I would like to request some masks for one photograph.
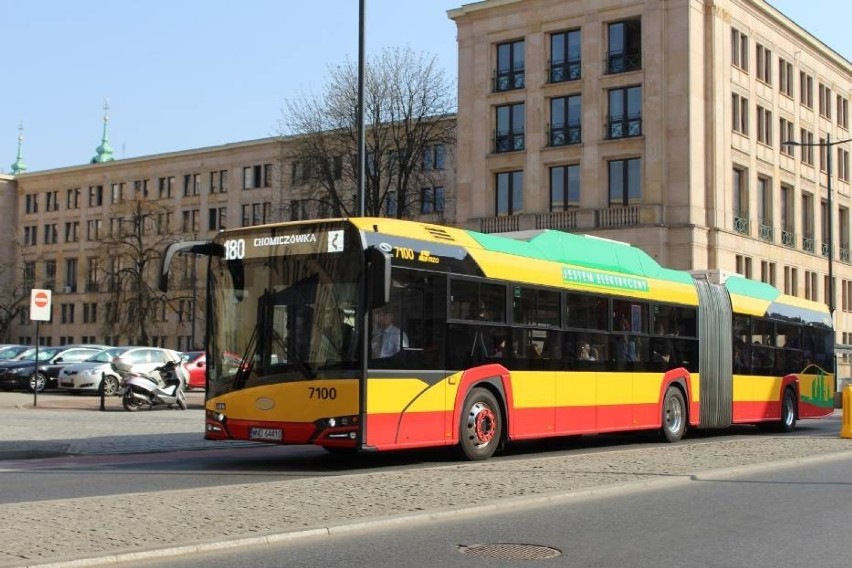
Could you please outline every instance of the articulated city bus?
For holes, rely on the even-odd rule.
[[[821,418],[833,412],[833,330],[826,306],[779,293],[774,287],[737,276],[722,279],[663,268],[639,248],[622,243],[556,231],[536,231],[510,238],[424,223],[382,218],[352,218],[274,224],[223,231],[210,242],[176,243],[164,254],[161,288],[167,287],[169,261],[179,252],[208,255],[206,438],[262,441],[279,444],[316,444],[333,452],[457,446],[468,459],[488,459],[502,444],[518,440],[619,431],[658,430],[667,441],[677,442],[688,428],[719,428],[735,424],[757,424],[789,432],[800,418]]]

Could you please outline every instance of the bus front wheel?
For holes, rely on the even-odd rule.
[[[684,396],[680,389],[673,387],[669,387],[666,392],[663,400],[662,413],[662,422],[661,433],[665,441],[672,443],[677,442],[682,438],[686,430],[686,423],[687,411]]]
[[[466,397],[460,422],[460,448],[464,456],[469,460],[482,460],[490,458],[494,453],[501,442],[503,430],[503,420],[500,408],[496,398],[489,390],[482,388],[474,388]]]
[[[785,391],[781,407],[781,415],[780,420],[777,425],[777,429],[781,432],[790,432],[795,429],[797,419],[796,412],[797,404],[796,397],[793,390],[788,387]]]

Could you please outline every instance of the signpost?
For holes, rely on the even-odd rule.
[[[39,355],[38,351],[40,339],[40,321],[49,321],[51,316],[52,291],[44,289],[31,289],[30,319],[36,322],[35,359],[34,377],[37,376],[39,369]],[[37,406],[38,385],[36,380],[32,391],[34,396],[33,407]]]

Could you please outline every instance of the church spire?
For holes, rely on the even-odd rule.
[[[90,163],[102,163],[112,161],[114,161],[113,152],[108,140],[108,125],[109,117],[108,113],[109,109],[108,101],[104,100],[104,116],[103,120],[104,124],[101,144],[96,149],[96,155],[91,159]]]
[[[18,142],[17,157],[15,162],[11,166],[11,174],[16,175],[26,172],[27,168],[23,161],[22,156],[23,130],[23,123],[21,122],[18,129],[19,131]]]

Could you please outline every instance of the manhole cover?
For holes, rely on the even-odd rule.
[[[555,558],[561,555],[561,551],[555,548],[539,545],[508,543],[491,543],[493,544],[460,545],[459,550],[462,554],[492,559],[507,560],[545,560]]]

